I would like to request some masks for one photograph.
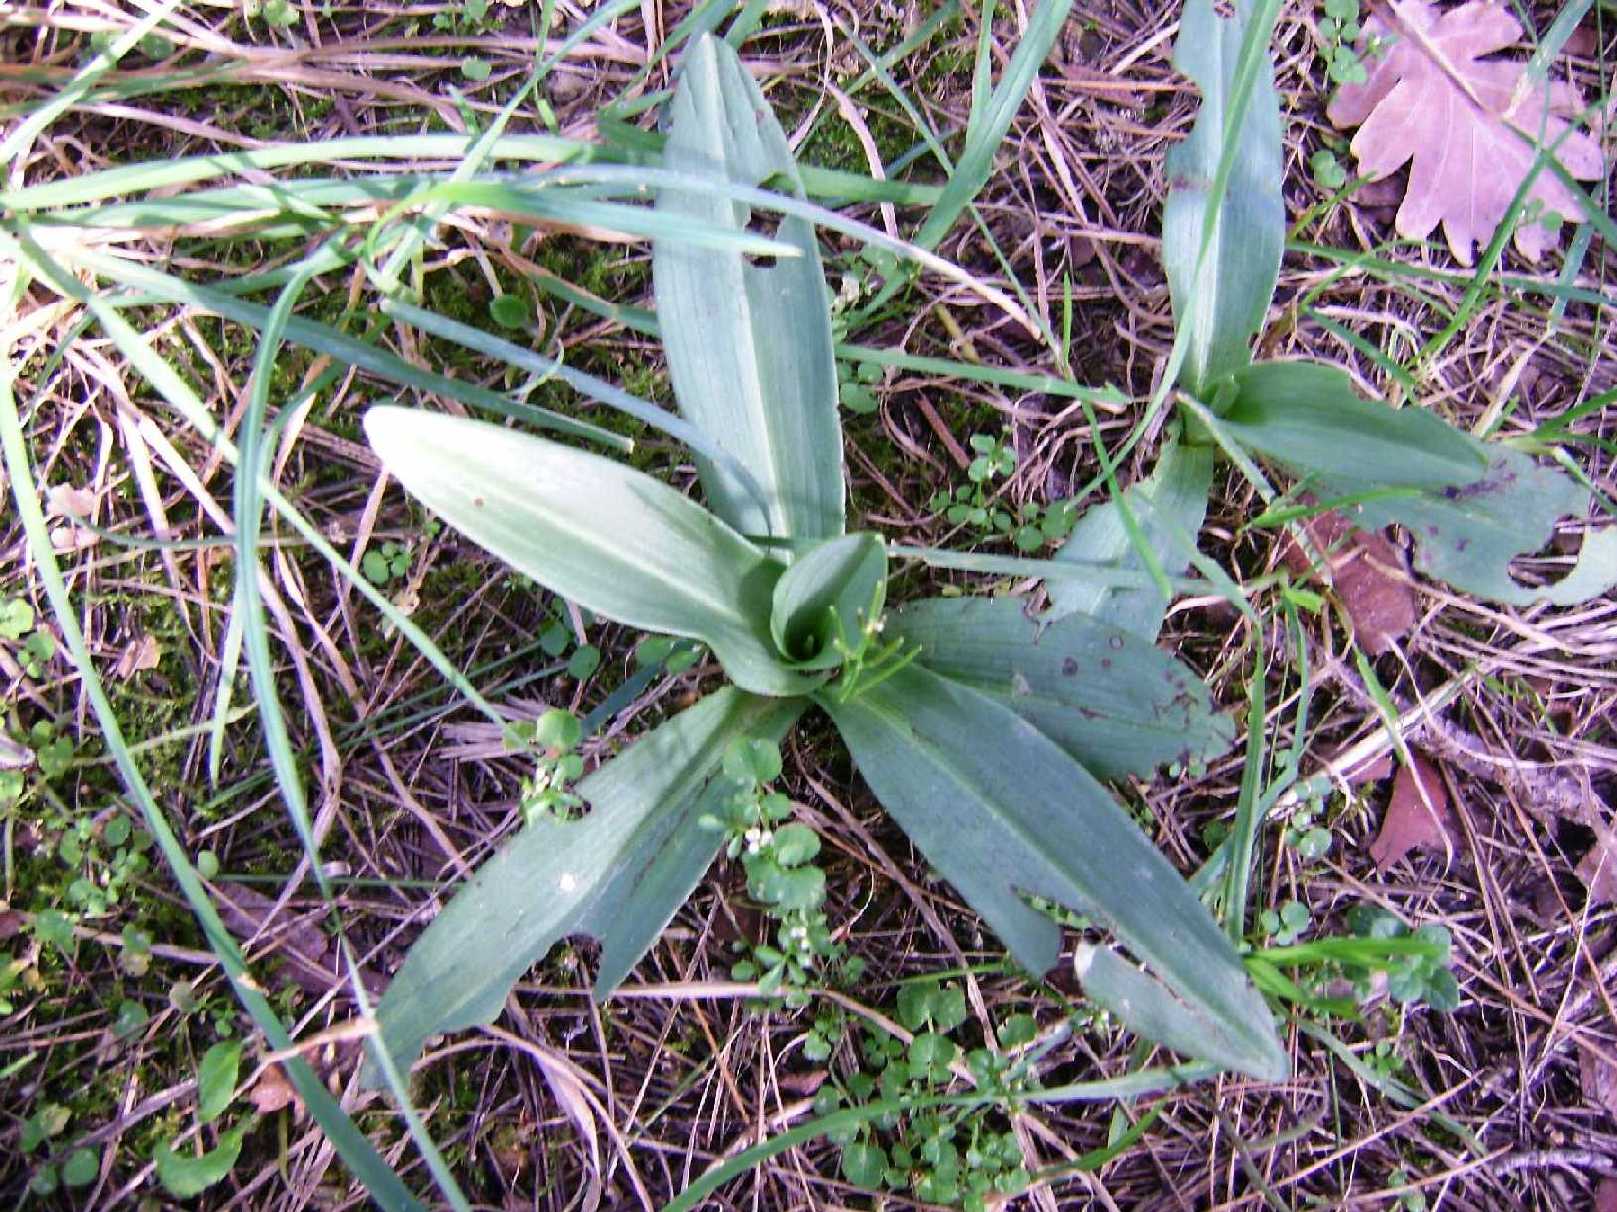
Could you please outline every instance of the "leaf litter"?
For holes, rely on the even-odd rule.
[[[1452,851],[1456,823],[1444,777],[1439,767],[1424,755],[1415,752],[1411,764],[1401,766],[1395,778],[1391,797],[1379,833],[1369,849],[1378,870],[1384,870],[1413,850]]]
[[[1287,540],[1281,558],[1296,573],[1303,576],[1323,570],[1347,613],[1356,642],[1370,655],[1380,655],[1391,649],[1394,641],[1412,630],[1419,618],[1418,599],[1402,553],[1383,533],[1357,529],[1342,512],[1330,510],[1304,520],[1301,524],[1312,545],[1325,559],[1325,569],[1316,569],[1314,559],[1296,542]]]
[[[1598,180],[1604,173],[1599,141],[1571,125],[1584,106],[1579,90],[1567,82],[1534,81],[1524,61],[1481,57],[1511,46],[1522,36],[1522,26],[1503,6],[1476,0],[1442,11],[1426,0],[1390,0],[1364,26],[1366,48],[1384,47],[1363,83],[1344,85],[1328,105],[1327,116],[1338,129],[1360,126],[1350,146],[1362,174],[1375,181],[1411,163],[1407,192],[1394,221],[1399,235],[1422,241],[1441,223],[1454,257],[1465,266],[1473,263],[1473,246],[1489,241],[1534,166],[1540,139],[1572,178]],[[1518,224],[1513,239],[1522,255],[1535,262],[1558,241],[1560,220],[1580,221],[1585,213],[1575,193],[1546,165],[1528,188],[1527,206],[1540,217]]]

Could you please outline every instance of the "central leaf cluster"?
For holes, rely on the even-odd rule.
[[[807,671],[829,670],[861,658],[880,629],[886,590],[887,562],[885,546],[877,535],[867,533],[846,535],[824,541],[798,558],[777,581],[772,596],[770,632],[780,657],[792,669]]]

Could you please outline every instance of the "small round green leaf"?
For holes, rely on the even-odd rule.
[[[1035,1019],[1030,1014],[1016,1014],[1007,1019],[999,1028],[998,1035],[1001,1045],[1007,1048],[1020,1047],[1032,1042],[1037,1034],[1037,1025]]]
[[[171,1195],[183,1199],[197,1196],[226,1177],[238,1158],[241,1150],[244,1127],[238,1126],[223,1134],[216,1147],[199,1156],[177,1154],[168,1142],[160,1142],[156,1147],[153,1157],[160,1182]]]
[[[490,301],[489,310],[491,318],[502,327],[509,329],[524,329],[532,323],[532,307],[524,296],[509,294],[501,294]]]
[[[723,760],[723,767],[726,775],[740,782],[759,784],[772,782],[781,775],[783,763],[778,745],[765,738],[739,738],[727,747]]]
[[[70,1187],[80,1187],[88,1185],[96,1179],[100,1166],[99,1151],[89,1147],[81,1147],[73,1152],[63,1165],[61,1174],[63,1182]]]
[[[198,1068],[198,1122],[205,1124],[218,1117],[230,1103],[236,1087],[242,1046],[240,1040],[214,1044],[204,1055]]]
[[[887,1166],[886,1152],[879,1146],[865,1143],[852,1143],[843,1148],[841,1163],[842,1175],[852,1184],[870,1190],[879,1189]]]
[[[564,709],[553,708],[544,712],[535,723],[533,738],[535,744],[542,749],[559,753],[571,752],[582,740],[582,724],[574,714]]]
[[[795,822],[786,825],[776,832],[773,845],[776,861],[785,867],[796,867],[813,859],[819,852],[821,844],[818,836],[809,826]]]

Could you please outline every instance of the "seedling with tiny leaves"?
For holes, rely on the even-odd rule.
[[[784,793],[769,788],[784,769],[778,746],[762,738],[734,740],[725,752],[722,769],[735,788],[723,815],[705,815],[697,821],[700,828],[724,834],[723,853],[742,862],[749,894],[775,924],[773,942],[735,945],[748,956],[731,967],[733,980],[756,982],[764,998],[780,997],[791,1008],[807,1004],[809,987],[819,983],[852,984],[862,969],[862,961],[848,956],[846,944],[834,940],[824,906],[827,873],[814,862],[820,851],[820,838],[808,825],[791,820],[793,807]]]
[[[1319,33],[1324,45],[1323,57],[1329,79],[1335,84],[1362,83],[1368,75],[1355,45],[1361,37],[1360,12],[1360,0],[1323,0],[1318,26]]]
[[[9,654],[28,678],[37,680],[43,677],[56,650],[55,636],[43,626],[37,626],[33,608],[25,599],[0,599],[0,638],[10,650]]]
[[[1007,536],[1021,552],[1033,552],[1068,536],[1075,520],[1075,507],[1072,501],[1056,501],[1044,507],[1033,501],[1013,509],[995,499],[994,481],[1011,475],[1018,464],[1014,446],[990,434],[975,434],[969,440],[974,455],[967,468],[967,484],[935,493],[928,505],[952,525],[969,526],[989,537]]]
[[[361,570],[368,579],[377,585],[384,586],[396,579],[401,579],[408,575],[412,558],[410,549],[407,545],[389,541],[368,551],[361,562]]]
[[[563,936],[587,932],[602,943],[595,992],[607,996],[650,945],[720,850],[735,843],[730,814],[764,780],[726,755],[768,752],[809,709],[826,712],[876,796],[942,875],[981,913],[1025,970],[1040,975],[1059,961],[1061,931],[1029,898],[1076,908],[1113,933],[1152,976],[1105,949],[1087,989],[1131,1025],[1184,1051],[1268,1079],[1289,1070],[1269,1014],[1226,934],[1098,780],[1223,751],[1231,731],[1194,674],[1127,629],[1078,613],[1044,626],[1012,599],[927,599],[888,609],[886,545],[875,534],[848,531],[829,300],[813,228],[788,214],[773,237],[794,254],[761,258],[659,238],[652,255],[660,324],[679,410],[704,440],[695,458],[707,509],[650,476],[552,440],[471,420],[391,407],[373,408],[364,424],[385,468],[445,521],[555,594],[602,618],[706,645],[731,683],[672,716],[575,784],[583,819],[535,818],[484,865],[418,939],[376,1011],[381,1043],[404,1071],[427,1035],[492,1021],[513,983]],[[782,131],[733,50],[707,37],[690,47],[672,101],[664,165],[716,186],[665,188],[657,200],[660,214],[742,232],[754,215],[725,188],[763,186],[801,196],[802,184]],[[811,905],[806,841],[762,808],[776,853],[748,874],[780,904]],[[1130,1013],[1146,989],[1151,1013]]]
[[[957,1204],[968,1211],[986,1209],[995,1198],[1018,1194],[1031,1183],[1020,1146],[1001,1109],[991,1104],[942,1109],[924,1101],[950,1084],[956,1068],[965,1067],[979,1090],[1006,1104],[1036,1087],[1026,1068],[1005,1052],[985,1046],[965,1049],[952,1036],[967,1020],[966,1000],[960,987],[928,979],[901,985],[893,1015],[909,1038],[870,1029],[861,1032],[851,1068],[835,1073],[815,1098],[815,1112],[824,1115],[879,1099],[897,1104],[902,1110],[831,1135],[841,1149],[840,1169],[845,1179],[874,1190],[909,1191],[915,1198],[932,1203]],[[1034,1040],[1038,1029],[1029,1014],[1008,1016],[996,1032],[1001,1049],[1021,1049]]]

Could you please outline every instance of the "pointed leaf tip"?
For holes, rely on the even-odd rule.
[[[802,254],[770,263],[735,252],[713,251],[669,238],[653,242],[653,270],[657,312],[680,412],[755,476],[766,500],[760,501],[723,468],[699,457],[698,469],[712,509],[739,533],[818,540],[842,534],[845,515],[844,463],[828,293],[814,228],[801,218],[784,217],[773,235]],[[735,52],[721,40],[708,35],[688,50],[670,107],[670,133],[663,155],[664,168],[802,197],[806,194],[788,143],[766,100]],[[715,193],[669,189],[658,192],[657,210],[724,229],[767,228],[778,216]]]

